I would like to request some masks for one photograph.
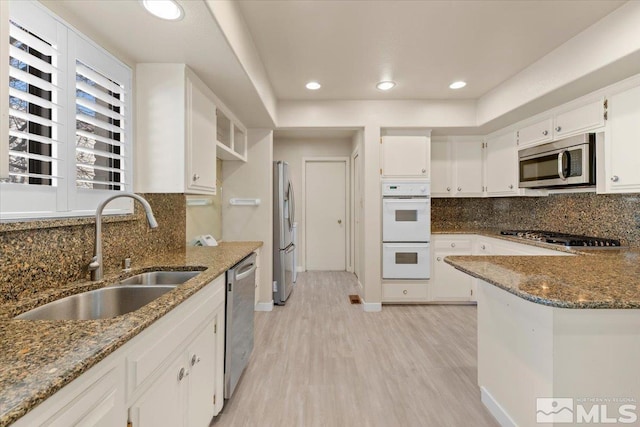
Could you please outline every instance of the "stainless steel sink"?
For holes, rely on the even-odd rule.
[[[201,273],[200,271],[156,271],[139,274],[122,280],[113,286],[128,285],[178,285],[183,283]]]
[[[60,299],[31,310],[15,317],[15,319],[38,320],[90,320],[111,318],[137,310],[152,301],[175,288],[178,285],[130,285],[107,287],[85,292]]]

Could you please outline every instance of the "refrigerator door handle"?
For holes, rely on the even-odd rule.
[[[290,243],[289,245],[282,250],[285,254],[289,254],[290,253],[295,249],[295,245],[294,243]]]
[[[290,229],[292,228],[293,224],[295,221],[295,200],[292,183],[290,181],[288,184],[288,191],[287,189],[289,204],[288,202],[289,212],[289,223]]]

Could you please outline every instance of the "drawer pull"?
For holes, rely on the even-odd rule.
[[[452,248],[456,246],[455,243],[451,243],[451,246]]]
[[[404,291],[403,289],[403,294],[406,295],[407,295],[408,291],[405,289]]]

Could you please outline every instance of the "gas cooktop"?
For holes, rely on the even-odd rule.
[[[617,248],[621,246],[620,240],[585,236],[568,234],[539,230],[502,230],[501,234],[547,243],[561,245],[568,247],[586,247],[595,249],[598,248]]]

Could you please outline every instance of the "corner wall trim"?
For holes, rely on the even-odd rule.
[[[517,424],[513,421],[509,415],[502,407],[493,397],[485,387],[481,386],[481,400],[482,402],[491,414],[502,427],[517,427]]]
[[[254,310],[257,311],[265,312],[269,312],[273,310],[274,304],[273,300],[272,300],[268,302],[259,302],[255,304]]]
[[[380,303],[368,303],[363,299],[361,297],[362,301],[363,311],[366,312],[378,312],[382,311],[382,304]]]

